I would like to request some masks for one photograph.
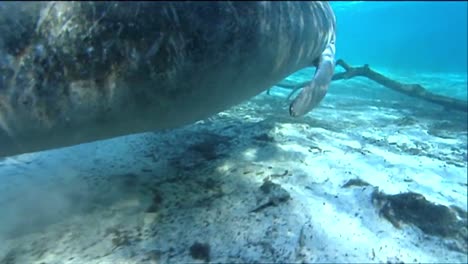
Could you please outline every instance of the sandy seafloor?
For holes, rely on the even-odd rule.
[[[179,129],[134,135],[61,149],[7,158],[0,160],[0,263],[203,263],[282,263],[289,262],[322,263],[326,262],[381,263],[467,263],[467,243],[466,219],[467,201],[467,115],[399,94],[363,78],[333,82],[328,94],[320,106],[303,118],[288,117],[286,97],[290,90],[277,88],[205,120]],[[412,76],[411,82],[449,89],[459,98],[466,98],[466,75],[445,75],[421,74]],[[377,189],[382,196],[414,192],[424,196],[416,196],[416,202],[406,205],[406,198],[391,202],[372,200]],[[299,72],[288,79],[298,81],[311,77]],[[343,187],[350,179],[361,179],[363,184]],[[404,219],[422,222],[422,228]],[[435,210],[431,203],[443,206],[443,210]]]

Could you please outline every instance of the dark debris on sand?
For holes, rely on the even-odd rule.
[[[265,178],[263,184],[259,188],[261,192],[259,194],[257,198],[257,202],[258,206],[254,209],[249,212],[257,212],[271,206],[277,206],[281,203],[287,202],[291,197],[289,193],[283,188],[279,184],[273,183],[269,178]]]
[[[210,260],[210,245],[207,243],[206,243],[194,242],[190,248],[189,247],[190,254],[194,259],[203,260],[207,262],[211,261]]]
[[[395,227],[400,228],[402,223],[412,224],[417,227],[427,234],[437,236],[444,238],[452,238],[459,244],[455,248],[464,253],[468,252],[467,212],[464,210],[455,206],[448,207],[443,205],[438,205],[430,202],[421,194],[411,192],[392,195],[387,195],[381,192],[376,189],[372,195],[372,201],[379,209],[380,214],[393,224]]]
[[[371,185],[370,184],[358,178],[354,179],[351,179],[345,183],[342,187],[343,188],[347,188],[355,186],[360,187],[367,186]]]

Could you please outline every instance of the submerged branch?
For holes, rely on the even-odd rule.
[[[465,101],[453,98],[435,94],[429,91],[419,84],[406,84],[395,81],[371,69],[367,64],[360,67],[353,67],[349,65],[341,59],[336,62],[336,65],[340,66],[346,71],[338,73],[335,73],[331,81],[346,79],[349,79],[355,77],[365,77],[374,81],[386,87],[413,97],[419,98],[433,103],[438,104],[450,109],[466,112],[468,111],[468,103]],[[276,85],[276,86],[284,88],[293,89],[293,91],[289,94],[288,99],[299,89],[310,83],[308,82],[299,83],[283,82]]]

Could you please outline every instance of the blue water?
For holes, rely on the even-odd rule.
[[[452,2],[374,2],[353,1],[355,2],[331,2],[337,18],[337,57],[342,58],[353,64],[362,64],[367,63],[371,65],[395,69],[399,71],[424,72],[452,72],[467,73],[467,14],[468,6],[466,1]]]
[[[322,103],[304,117],[290,118],[288,112],[290,90],[278,87],[213,116],[183,127],[138,134],[14,157],[0,158],[0,263],[202,263],[199,255],[216,263],[468,263],[468,241],[466,229],[467,191],[467,112],[453,111],[395,91],[361,75],[349,79],[332,82]],[[463,100],[467,99],[467,2],[355,2],[331,2],[337,18],[337,56],[353,66],[367,64],[380,73],[401,83],[417,83],[433,93]],[[41,26],[51,25],[51,39],[58,28],[67,32],[80,31],[74,25],[77,14],[61,15]],[[316,69],[309,66],[285,78],[290,82],[310,82]],[[11,56],[6,58],[0,33],[0,83]],[[10,108],[4,107],[0,93],[0,135]],[[74,80],[79,98],[89,80]],[[79,129],[85,133],[99,132],[82,124]],[[16,84],[13,96],[26,89]],[[120,81],[108,86],[118,93]],[[66,13],[68,7],[57,4],[58,11]],[[363,181],[353,186],[344,185],[358,179]],[[83,108],[94,106],[85,98]],[[121,77],[113,72],[111,83]],[[167,61],[154,67],[172,66]],[[21,57],[19,65],[31,63]],[[30,81],[39,82],[35,72]],[[7,10],[20,14],[24,9]],[[157,103],[172,103],[158,98]],[[0,14],[0,28],[5,25]],[[152,117],[147,122],[161,121]],[[97,38],[98,46],[106,47]],[[127,109],[120,109],[125,118]],[[180,94],[175,89],[170,96]]]

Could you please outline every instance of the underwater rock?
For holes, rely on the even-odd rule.
[[[467,247],[468,240],[467,223],[467,212],[460,208],[453,206],[449,207],[432,203],[426,200],[424,196],[420,194],[411,192],[392,195],[386,195],[377,189],[372,193],[371,200],[379,209],[379,213],[395,226],[396,228],[400,228],[402,223],[414,225],[427,234],[437,236],[444,238],[454,238],[459,244],[459,249],[463,252],[468,252]]]

